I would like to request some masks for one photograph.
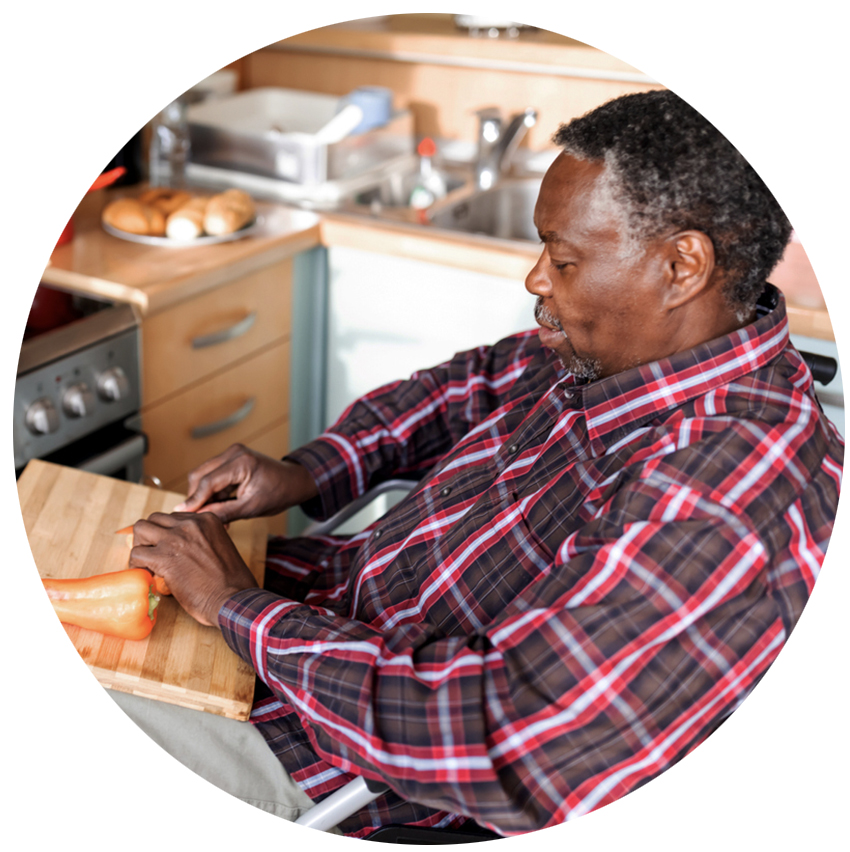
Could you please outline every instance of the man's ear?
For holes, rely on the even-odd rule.
[[[715,257],[713,243],[706,233],[696,230],[679,231],[667,239],[667,256],[669,279],[669,284],[665,306],[669,309],[677,308],[705,292],[712,280],[715,269]]]

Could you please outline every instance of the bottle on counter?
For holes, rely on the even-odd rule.
[[[149,175],[150,185],[174,188],[183,188],[186,183],[186,167],[190,157],[190,141],[186,101],[182,98],[178,98],[164,109],[153,121],[149,153]]]
[[[420,171],[408,202],[412,208],[421,210],[427,208],[438,199],[444,197],[447,192],[446,183],[439,171],[434,167],[432,159],[436,152],[436,146],[433,139],[429,137],[424,137],[418,146],[417,151],[420,157]]]

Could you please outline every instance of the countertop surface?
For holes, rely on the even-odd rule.
[[[55,249],[42,277],[42,282],[135,305],[142,316],[155,312],[255,269],[318,245],[320,219],[316,214],[276,204],[257,201],[257,212],[263,221],[259,228],[243,239],[211,245],[180,245],[168,246],[139,244],[108,234],[101,225],[100,213],[109,201],[122,195],[136,195],[140,188],[101,190],[87,195],[73,216],[74,236],[70,242]]]

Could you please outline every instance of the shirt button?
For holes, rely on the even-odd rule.
[[[452,490],[451,486],[446,486],[441,490],[440,495],[443,497],[447,497],[451,494]]]
[[[382,530],[378,529],[380,530],[376,530],[373,534],[373,538],[376,539],[380,538],[382,534]]]
[[[512,444],[508,449],[508,454],[513,455],[517,453],[519,449],[518,445],[516,444]]]

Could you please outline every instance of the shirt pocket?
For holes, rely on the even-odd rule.
[[[593,517],[594,507],[587,504],[585,495],[572,476],[564,475],[548,486],[528,495],[512,493],[510,498],[519,504],[520,511],[518,524],[532,543],[551,560],[569,535]]]

